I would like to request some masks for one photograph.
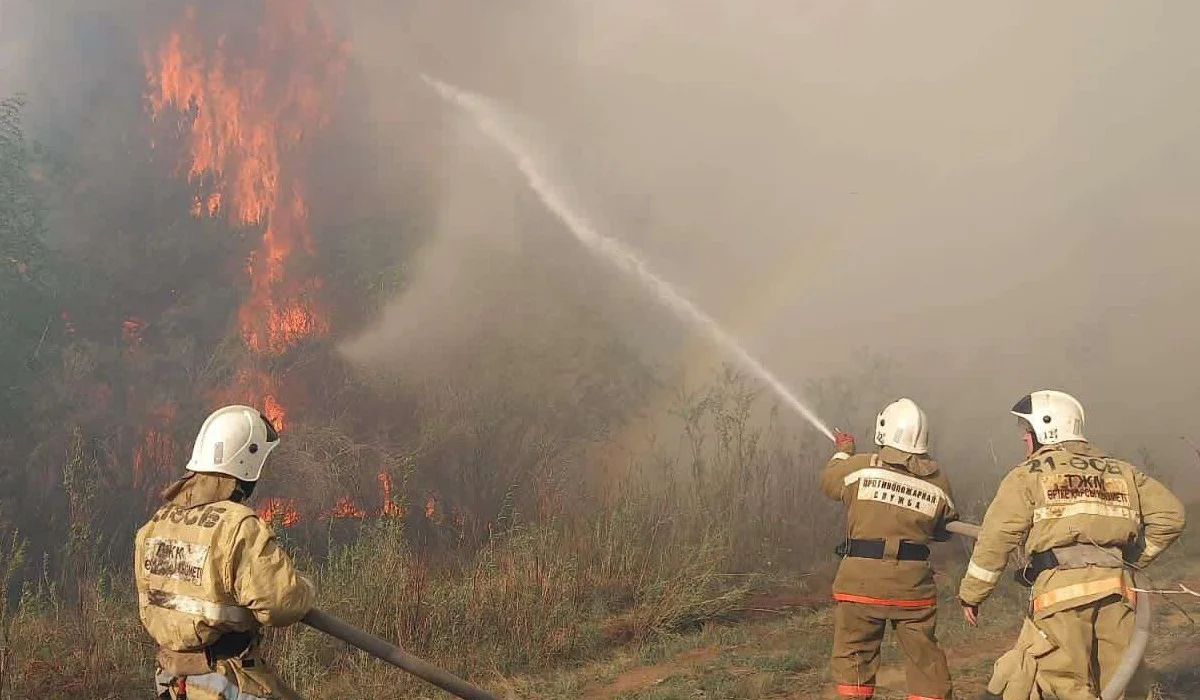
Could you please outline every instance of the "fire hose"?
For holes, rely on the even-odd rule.
[[[1135,628],[1124,654],[1108,684],[1103,689],[1100,700],[1116,700],[1122,696],[1143,658],[1149,641],[1151,618],[1151,610],[1148,592],[1135,595]],[[958,521],[947,524],[946,529],[950,532],[974,539],[978,538],[980,526]]]
[[[313,628],[345,642],[381,660],[416,676],[464,700],[500,700],[496,696],[455,676],[450,673],[427,662],[376,636],[355,628],[339,618],[314,608],[301,621]]]

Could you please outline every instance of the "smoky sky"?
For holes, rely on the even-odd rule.
[[[725,324],[794,387],[827,374],[853,372],[863,349],[898,363],[893,388],[926,404],[942,441],[976,444],[987,438],[1014,455],[1014,426],[1006,410],[1026,391],[1049,386],[1073,392],[1086,404],[1094,439],[1127,449],[1144,444],[1183,466],[1195,458],[1180,436],[1200,433],[1194,363],[1200,338],[1193,309],[1200,287],[1195,269],[1197,213],[1189,195],[1197,180],[1200,123],[1194,118],[1200,56],[1190,33],[1200,9],[1188,3],[715,2],[626,1],[599,3],[410,3],[386,13],[370,2],[352,3],[344,19],[376,83],[421,70],[485,95],[537,123],[543,147],[557,155],[563,181],[598,227],[644,252],[652,264]],[[495,157],[461,124],[441,141],[444,149],[494,165]],[[380,98],[373,108],[402,114],[407,106]],[[680,347],[684,354],[704,353],[695,339]]]
[[[723,324],[791,386],[855,370],[865,351],[896,363],[889,387],[927,407],[939,445],[973,460],[990,439],[1007,460],[1018,452],[1010,405],[1033,388],[1060,388],[1081,398],[1094,440],[1127,452],[1146,444],[1166,463],[1189,469],[1195,457],[1180,436],[1200,437],[1200,385],[1193,365],[1200,349],[1195,188],[1200,179],[1200,49],[1194,39],[1200,7],[1188,2],[855,2],[756,0],[526,0],[498,3],[475,0],[321,0],[331,22],[347,35],[366,88],[361,100],[379,149],[378,186],[408,207],[426,210],[432,228],[405,291],[378,323],[350,345],[367,365],[452,352],[508,328],[513,343],[537,327],[537,308],[565,294],[601,302],[617,320],[610,328],[668,363],[726,360],[576,249],[528,194],[502,155],[416,79],[422,72],[487,96],[525,119],[566,190],[598,228],[644,253],[653,266]],[[58,31],[86,2],[69,11],[41,12],[38,31]],[[1,34],[14,52],[8,19],[18,0],[0,0]]]

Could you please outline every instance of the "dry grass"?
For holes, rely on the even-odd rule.
[[[49,699],[86,698],[100,700],[149,697],[152,688],[154,648],[141,626],[135,607],[127,596],[88,586],[76,592],[74,604],[64,604],[58,595],[43,590],[40,594],[33,587],[27,588],[18,613],[12,621],[13,658],[11,679],[4,691],[4,698],[44,698]]]
[[[841,536],[838,508],[820,497],[813,483],[825,444],[786,443],[771,427],[752,429],[755,395],[732,376],[682,407],[681,450],[636,464],[613,483],[565,479],[563,466],[547,456],[574,459],[571,450],[548,450],[523,432],[516,437],[530,450],[520,469],[488,471],[472,464],[472,479],[494,479],[481,489],[497,495],[476,536],[462,537],[460,524],[424,522],[411,508],[408,518],[375,519],[280,533],[304,569],[315,573],[321,586],[320,607],[509,698],[609,697],[682,698],[800,697],[823,684],[830,633],[828,614],[812,603],[825,597],[833,543]],[[8,568],[11,606],[4,608],[0,666],[0,698],[145,698],[151,683],[152,646],[138,622],[126,569],[111,570],[87,554],[91,535],[82,531],[73,544],[79,564],[73,579],[17,565]],[[283,677],[313,700],[355,697],[388,699],[438,697],[430,687],[302,626],[272,632],[269,650]],[[1014,634],[1023,606],[1022,592],[1007,583],[985,608],[984,636],[946,613],[940,634],[956,655],[956,670],[968,688],[985,680],[991,659]],[[420,481],[422,450],[395,456],[379,445],[359,446],[328,426],[295,439],[296,461],[324,459],[349,472],[385,463],[403,484]],[[937,557],[946,612],[955,612],[952,596],[964,562],[962,550],[952,543]],[[1196,641],[1190,630],[1181,630],[1177,639]],[[23,553],[9,546],[7,562]]]
[[[294,429],[284,472],[295,485],[306,465],[328,464],[331,471],[370,478],[381,463],[403,485],[419,481],[422,458],[443,466],[456,454],[465,459],[484,442],[490,453],[521,466],[488,470],[474,460],[463,473],[494,499],[474,506],[477,536],[461,536],[470,526],[448,519],[424,520],[422,504],[405,503],[409,517],[319,524],[280,532],[304,569],[315,572],[322,590],[322,607],[463,675],[491,685],[510,677],[578,664],[621,645],[642,644],[698,630],[709,622],[734,617],[745,595],[767,569],[804,563],[811,548],[836,540],[833,505],[816,500],[811,464],[820,457],[784,443],[769,429],[752,429],[749,417],[756,395],[732,375],[679,410],[687,440],[679,452],[640,462],[611,484],[571,477],[562,462],[579,458],[580,451],[550,444],[549,435],[530,435],[528,430],[474,433],[455,443],[442,433],[413,453],[389,453],[383,444],[357,444],[333,426]],[[70,697],[80,682],[96,697],[141,697],[149,685],[151,648],[137,621],[126,568],[112,572],[94,555],[96,540],[82,516],[67,557],[74,565],[59,573],[24,571],[26,594],[16,606],[8,685],[13,697]],[[270,648],[284,677],[310,697],[408,697],[424,686],[308,629],[297,627],[273,633]],[[89,463],[75,442],[65,472],[72,476]],[[801,529],[813,533],[803,548],[779,547]],[[75,480],[66,485],[85,517],[93,493],[76,495]],[[65,678],[56,689],[31,690],[50,677]],[[315,489],[328,501],[332,489],[327,478]]]
[[[761,620],[731,624],[711,624],[696,633],[625,648],[572,671],[531,677],[512,682],[521,691],[514,696],[526,698],[556,698],[581,697],[590,700],[681,700],[699,697],[724,700],[759,698],[829,698],[828,657],[832,634],[832,621],[828,609],[787,614],[775,620]],[[962,620],[950,595],[954,587],[944,585],[939,636],[947,651],[958,697],[981,697],[995,659],[1015,640],[1023,612],[1023,590],[1006,581],[985,607],[983,627],[970,629]],[[1160,598],[1156,602],[1155,634],[1147,657],[1152,683],[1149,698],[1171,700],[1200,697],[1200,679],[1195,670],[1194,653],[1200,646],[1200,629],[1181,612]],[[884,645],[877,697],[897,700],[905,698],[902,655],[890,636]],[[1187,542],[1154,567],[1161,580],[1193,579],[1200,575],[1196,546]],[[946,579],[957,583],[962,568],[947,571]],[[1186,606],[1195,612],[1195,603]]]

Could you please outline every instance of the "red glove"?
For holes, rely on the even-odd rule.
[[[851,455],[855,454],[855,441],[853,435],[835,429],[834,434],[836,447],[838,451]]]

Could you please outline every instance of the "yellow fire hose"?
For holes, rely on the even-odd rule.
[[[1135,629],[1124,654],[1113,676],[1101,693],[1101,700],[1116,700],[1122,696],[1143,658],[1150,636],[1151,611],[1148,593],[1139,593],[1135,600]],[[951,532],[974,539],[979,536],[980,526],[963,522],[952,522],[947,525],[946,529]]]

